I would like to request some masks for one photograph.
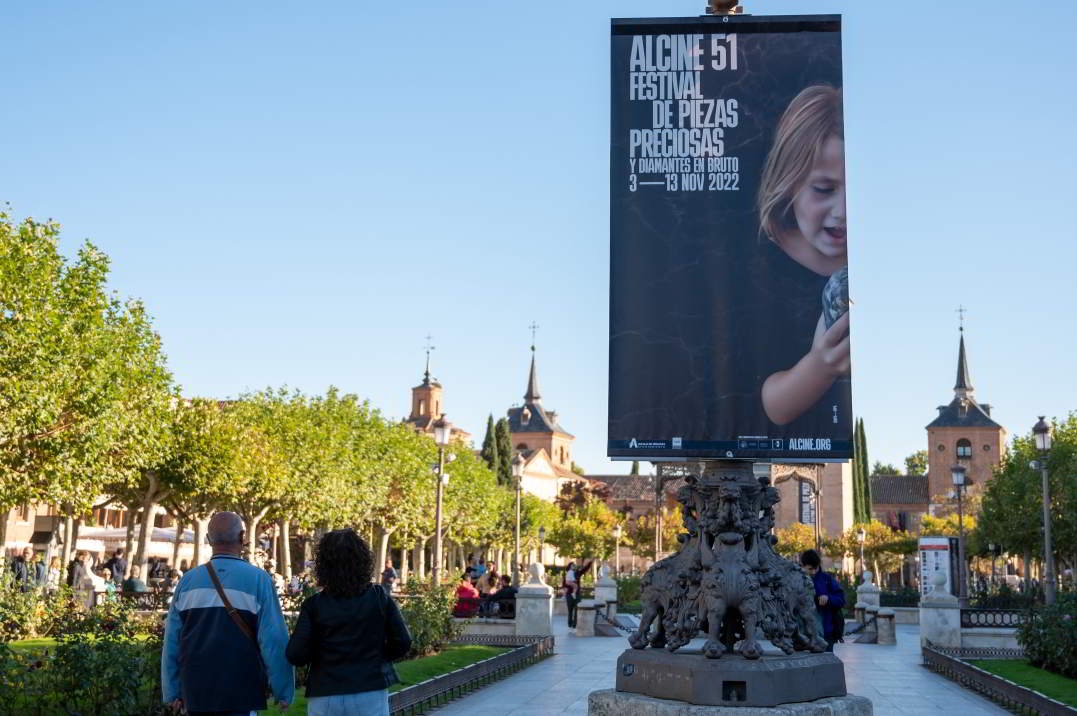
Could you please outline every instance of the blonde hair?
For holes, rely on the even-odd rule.
[[[760,232],[778,244],[782,232],[795,225],[795,219],[792,215],[792,206],[797,194],[807,179],[825,142],[833,135],[844,141],[842,90],[828,85],[814,85],[804,89],[792,100],[784,112],[776,129],[774,142],[765,162],[757,201],[760,218]]]

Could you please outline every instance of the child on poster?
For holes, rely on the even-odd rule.
[[[767,377],[762,385],[762,403],[768,418],[777,425],[788,425],[814,406],[836,381],[850,372],[850,353],[847,275],[847,244],[842,90],[825,85],[814,85],[803,90],[792,100],[780,119],[773,144],[763,169],[758,201],[762,232],[796,263],[818,275],[831,277],[823,293],[822,308],[810,346],[796,363]]]

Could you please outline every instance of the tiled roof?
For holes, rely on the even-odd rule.
[[[508,420],[510,433],[514,434],[523,433],[550,433],[557,432],[572,437],[569,433],[560,426],[557,421],[551,419],[540,403],[528,403],[521,407],[516,407],[508,409]],[[527,421],[523,419],[527,410]]]
[[[924,475],[871,475],[872,501],[877,504],[902,504],[909,505],[928,504],[930,500],[928,485],[928,477]]]
[[[655,485],[656,476],[652,475],[588,475],[589,479],[602,482],[610,486],[610,501],[654,501]],[[665,491],[668,495],[674,493],[684,483],[682,479],[666,481]]]
[[[982,427],[1002,428],[990,416],[988,409],[986,409],[970,397],[963,399],[957,397],[948,405],[938,407],[939,415],[925,427],[929,428],[940,427],[963,427],[967,428]]]

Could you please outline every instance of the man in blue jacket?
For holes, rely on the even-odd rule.
[[[833,575],[822,570],[820,554],[812,548],[803,552],[800,557],[800,562],[804,570],[812,579],[814,587],[817,614],[822,634],[827,643],[826,651],[832,652],[835,644],[843,635],[844,629],[842,609],[845,605],[844,591]]]
[[[266,692],[268,685],[281,710],[286,710],[294,696],[293,669],[284,656],[289,636],[270,574],[241,559],[245,533],[239,516],[231,512],[219,512],[210,519],[207,532],[213,552],[210,562],[233,612],[227,610],[206,564],[195,567],[185,574],[174,592],[166,621],[162,663],[162,694],[164,702],[191,715],[245,716],[267,707]],[[245,629],[237,623],[237,617],[245,624]]]

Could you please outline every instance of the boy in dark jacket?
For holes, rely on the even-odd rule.
[[[816,610],[822,634],[827,643],[826,651],[832,652],[836,641],[841,638],[844,629],[842,609],[845,605],[844,591],[833,575],[824,571],[821,566],[820,554],[812,548],[801,553],[800,560],[802,568],[812,579],[815,591]]]

